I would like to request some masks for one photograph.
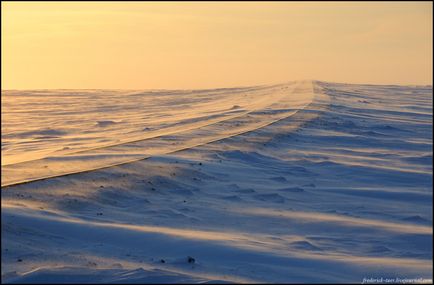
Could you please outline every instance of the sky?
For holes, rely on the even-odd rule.
[[[311,79],[335,82],[380,84],[433,84],[432,2],[188,2],[7,2],[1,1],[2,22],[1,47],[2,89],[186,89],[228,87],[281,83],[294,80]]]

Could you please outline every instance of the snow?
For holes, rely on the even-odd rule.
[[[276,85],[205,90],[56,90],[2,91],[2,283],[215,283],[362,282],[364,278],[423,278],[428,282],[432,275],[432,87],[342,84],[317,81],[301,81]]]

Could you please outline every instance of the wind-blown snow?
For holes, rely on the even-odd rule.
[[[66,282],[139,283],[266,282],[362,282],[364,278],[432,278],[432,86],[391,86],[338,84],[315,81],[246,88],[188,91],[6,91],[2,96],[2,185],[33,180],[38,181],[2,188],[2,281],[7,283]],[[65,176],[61,175],[88,169],[97,170]],[[131,161],[137,161],[107,168],[102,167]]]
[[[128,98],[125,93],[117,93],[111,98],[106,98],[112,105],[106,106],[104,110],[119,110],[107,112],[106,116],[117,117],[118,121],[109,120],[97,121],[96,127],[105,130],[100,134],[109,139],[95,139],[95,127],[85,129],[83,125],[76,126],[70,125],[59,127],[62,131],[49,129],[49,133],[66,134],[62,136],[40,137],[39,134],[48,132],[47,130],[21,131],[20,128],[26,128],[25,122],[16,127],[10,122],[30,120],[24,115],[11,118],[16,112],[14,107],[24,113],[20,104],[15,101],[16,95],[7,93],[5,111],[6,138],[3,148],[4,153],[2,177],[2,186],[78,172],[86,171],[133,161],[160,154],[165,154],[222,139],[259,128],[294,114],[312,101],[314,95],[310,81],[290,84],[251,89],[247,88],[235,92],[234,101],[227,99],[228,95],[220,96],[214,92],[207,92],[208,96],[219,97],[210,102],[208,97],[198,102],[191,99],[178,102],[178,95],[161,95],[176,106],[183,105],[183,112],[189,115],[175,113],[177,108],[165,112],[164,116],[177,121],[168,125],[159,119],[148,124],[148,119],[141,120],[137,128],[133,119],[147,109],[138,103],[135,109],[125,107],[126,111],[122,113],[117,104],[122,98],[135,102],[136,98]],[[244,111],[223,111],[234,102],[244,101]],[[94,109],[84,110],[78,121],[89,120],[97,114]],[[62,114],[53,116],[52,121],[73,121],[68,112],[62,112]],[[48,98],[45,109],[57,109],[53,104],[58,101]],[[148,109],[157,109],[165,107],[148,103]],[[67,106],[80,104],[81,97],[77,101],[67,102]],[[28,125],[46,125],[45,121],[37,123],[33,121]],[[193,98],[202,91],[187,93]],[[73,136],[74,132],[79,132],[85,136]],[[156,96],[154,104],[161,104]],[[291,92],[296,92],[298,96],[291,96]],[[197,104],[188,105],[189,100]],[[148,116],[154,118],[156,114],[152,113]],[[213,115],[201,115],[202,112]],[[113,127],[109,131],[109,126],[120,125]],[[122,121],[127,126],[121,126]]]

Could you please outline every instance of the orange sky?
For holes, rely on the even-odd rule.
[[[112,88],[116,89],[183,88],[205,88],[276,83],[300,79],[314,79],[339,82],[384,84],[432,84],[432,2],[426,2],[354,2],[350,3],[280,2],[205,2],[199,3],[177,2],[54,2],[2,2],[2,89],[62,88]]]

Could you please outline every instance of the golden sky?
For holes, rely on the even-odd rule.
[[[2,89],[65,88],[91,89],[95,88],[132,89],[161,88],[165,89],[226,87],[278,83],[301,79],[313,79],[337,82],[385,84],[432,84],[433,69],[432,60],[432,2],[426,2],[338,2],[317,3],[313,2],[203,2],[199,3],[174,2],[2,2]]]

